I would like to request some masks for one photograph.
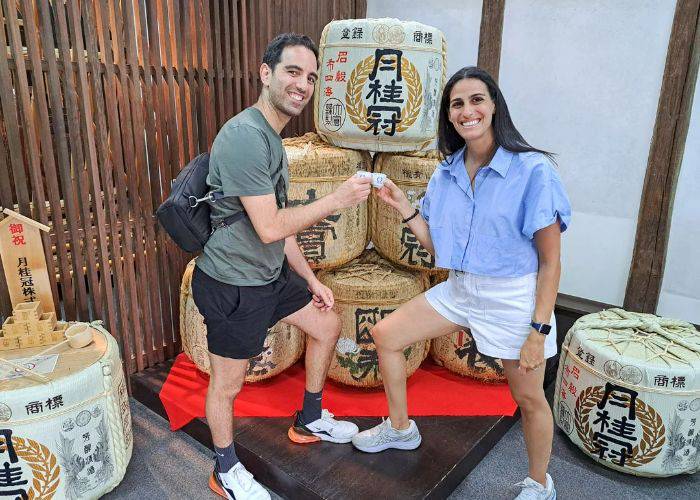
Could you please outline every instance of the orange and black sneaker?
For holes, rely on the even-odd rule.
[[[358,428],[354,423],[346,421],[335,420],[333,414],[324,409],[321,414],[322,417],[310,423],[304,423],[301,417],[301,411],[296,412],[293,425],[288,429],[288,436],[291,441],[301,444],[307,444],[322,441],[327,441],[335,443],[347,443],[351,441],[353,436],[359,432]]]

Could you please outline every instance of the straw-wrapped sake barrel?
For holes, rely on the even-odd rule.
[[[314,117],[317,131],[327,141],[337,146],[374,151],[411,151],[421,149],[433,141],[436,134],[439,96],[445,82],[446,60],[446,44],[443,34],[436,28],[419,23],[385,18],[381,19],[354,19],[333,21],[326,26],[321,36],[319,47],[321,61],[319,87],[314,99]]]
[[[555,390],[554,413],[557,424],[582,451],[603,465],[624,472],[642,476],[669,476],[682,473],[694,473],[700,469],[700,333],[689,323],[653,315],[628,312],[621,309],[611,309],[581,317],[570,329],[563,343]]]
[[[305,342],[305,334],[297,328],[279,321],[276,325],[269,329],[263,352],[250,360],[245,379],[246,382],[255,382],[273,377],[286,369],[299,360],[304,350]],[[208,355],[206,332],[206,325],[193,299],[191,285],[195,262],[193,259],[186,267],[181,284],[180,297],[180,327],[183,350],[201,371],[210,373],[210,363]]]
[[[3,357],[23,366],[31,368],[40,375],[29,375],[0,361],[0,461],[6,469],[0,484],[0,496],[12,498],[61,499],[96,499],[114,489],[122,480],[131,457],[133,441],[127,389],[117,342],[97,321],[89,325],[94,341],[84,347],[75,350],[64,343],[40,358],[31,358],[46,348],[41,346],[4,352]]]
[[[370,224],[370,235],[376,249],[383,257],[400,266],[430,273],[438,273],[443,270],[435,267],[435,258],[418,241],[407,225],[401,223],[402,217],[394,208],[383,202],[373,189],[369,202]],[[405,194],[415,208],[419,208],[420,202],[425,195],[428,183],[439,160],[439,153],[434,151],[413,153],[401,155],[384,153],[378,154],[375,161],[374,170],[386,174]]]
[[[371,333],[371,328],[381,319],[417,295],[424,291],[424,280],[419,274],[397,269],[372,251],[368,251],[359,258],[339,269],[319,272],[318,278],[333,291],[335,299],[335,309],[342,319],[342,329],[328,375],[333,380],[348,385],[362,387],[375,387],[382,384],[375,345]],[[404,350],[404,355],[407,361],[407,376],[412,375],[428,354],[429,340],[411,345]]]
[[[506,380],[504,375],[503,366],[500,360],[481,354],[477,349],[471,333],[467,330],[461,330],[433,339],[431,343],[430,354],[434,361],[438,364],[457,374],[473,378],[486,382],[502,382]]]
[[[288,206],[293,207],[308,204],[334,191],[345,181],[359,170],[370,170],[371,159],[368,153],[335,147],[322,141],[316,133],[308,133],[301,137],[286,139],[283,142],[289,163],[290,183],[288,194]],[[344,209],[327,217],[297,234],[298,244],[313,269],[326,269],[339,266],[348,262],[361,254],[368,242],[368,217],[367,204],[362,203],[356,206]]]

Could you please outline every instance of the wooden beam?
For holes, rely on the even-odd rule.
[[[483,0],[477,65],[488,72],[492,76],[495,81],[498,81],[500,62],[505,4],[505,0]]]
[[[675,189],[682,161],[691,112],[700,56],[700,33],[698,26],[700,15],[700,0],[678,0],[670,36],[654,131],[651,143],[639,212],[633,256],[625,295],[624,306],[628,310],[654,313],[657,306],[664,269]]]

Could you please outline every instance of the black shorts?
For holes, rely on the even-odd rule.
[[[284,318],[306,306],[312,299],[312,294],[308,291],[306,281],[289,268],[286,259],[278,280],[268,284],[259,286],[239,286],[223,283],[211,277],[195,266],[192,282],[192,291],[194,302],[203,316],[207,329],[208,350],[212,353],[224,357],[235,359],[248,359],[256,356],[262,352],[268,329]]]

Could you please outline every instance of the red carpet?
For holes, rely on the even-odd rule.
[[[478,416],[513,415],[517,406],[511,398],[507,384],[490,385],[456,375],[426,359],[420,368],[408,380],[408,392],[409,412],[410,416]],[[241,417],[288,417],[301,407],[304,388],[304,371],[302,363],[298,363],[270,380],[244,386],[234,403],[234,415]],[[205,416],[205,399],[209,376],[199,371],[185,354],[181,353],[177,358],[160,392],[160,398],[169,417],[171,430],[177,430],[195,418]],[[388,409],[383,389],[364,390],[338,385],[329,380],[324,387],[323,406],[338,416],[388,416]]]

